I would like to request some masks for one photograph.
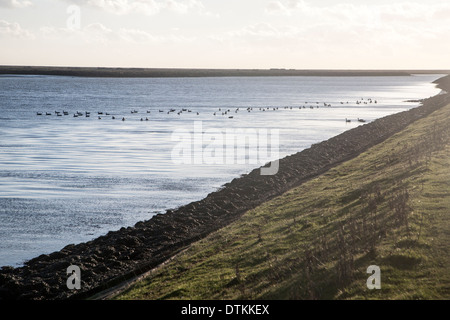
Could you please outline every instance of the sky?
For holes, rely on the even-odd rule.
[[[432,0],[421,1],[353,0],[342,1],[320,0],[88,0],[0,0],[0,65],[33,65],[56,66],[179,68],[219,68],[262,69],[275,68],[298,69],[450,69],[450,1]]]

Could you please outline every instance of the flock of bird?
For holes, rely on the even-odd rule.
[[[236,115],[240,111],[245,111],[249,113],[253,111],[260,111],[264,112],[269,111],[276,111],[280,109],[280,107],[248,107],[243,110],[239,107],[233,110],[220,108],[217,111],[213,112],[213,116],[228,116],[228,118],[233,119],[233,111]],[[172,108],[168,110],[163,110],[159,109],[158,113],[176,114],[180,115],[183,113],[195,113],[200,116],[200,112],[192,112],[192,110],[185,108],[179,110]],[[319,108],[322,104],[318,102],[312,103],[305,102],[304,106],[293,107],[295,106],[289,106],[281,107],[281,109],[304,109],[308,108],[312,109]],[[60,117],[63,116],[69,116],[69,111],[55,111],[53,112],[37,112],[37,116],[47,115],[45,116],[55,115]],[[100,111],[96,113],[99,120],[105,117],[111,117],[114,121],[117,117],[107,112]],[[355,101],[357,105],[364,104],[378,104],[377,100],[367,99],[361,98],[363,99]],[[76,111],[72,116],[76,118],[81,117],[85,117],[89,118],[92,113],[87,111],[83,112]],[[148,115],[147,117],[141,117],[139,121],[149,121]],[[323,107],[332,107],[332,105],[328,103],[323,103]],[[134,109],[135,110],[131,110],[131,114],[136,114],[140,112]],[[367,122],[363,119],[357,118],[357,122]],[[350,102],[340,102],[341,106]],[[125,121],[126,119],[123,115],[120,120]],[[351,122],[351,120],[346,118],[344,122]],[[147,110],[146,113],[151,115],[151,110]]]

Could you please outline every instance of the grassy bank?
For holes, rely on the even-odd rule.
[[[450,131],[449,127],[450,109],[449,105],[410,125],[382,143],[310,181],[244,214],[239,220],[195,243],[164,266],[154,271],[146,278],[115,298],[120,299],[390,299],[450,299],[450,211]],[[366,286],[367,275],[366,270],[369,265],[380,265],[382,290],[368,290]]]

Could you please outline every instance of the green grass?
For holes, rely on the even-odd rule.
[[[116,297],[114,299],[450,299],[450,293],[450,186],[449,105],[421,120],[357,157],[300,186],[248,212],[236,222],[195,243],[169,263]],[[382,290],[368,290],[366,286],[367,275],[366,270],[369,265],[380,265]]]

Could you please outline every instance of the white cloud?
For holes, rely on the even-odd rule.
[[[268,14],[274,14],[287,15],[291,15],[291,10],[288,9],[284,4],[279,1],[272,1],[268,3],[265,9],[265,12]]]
[[[277,37],[307,39],[316,46],[321,43],[335,44],[336,48],[351,45],[372,49],[376,46],[386,48],[403,45],[410,48],[418,48],[424,39],[446,38],[450,28],[450,3],[441,3],[395,2],[388,4],[364,4],[342,3],[322,6],[301,0],[293,0],[285,1],[270,1],[265,8],[266,15],[282,15],[286,16],[282,23],[289,23],[294,28],[287,34],[280,31],[279,21],[271,19],[272,23],[277,27],[278,31],[273,35]],[[250,32],[247,32],[247,37],[256,36]]]
[[[200,0],[66,0],[81,6],[88,6],[100,9],[113,14],[122,15],[133,13],[138,13],[148,15],[154,15],[165,11],[183,14],[192,13],[190,12],[201,14],[210,15]]]
[[[45,39],[54,41],[67,42],[78,45],[87,44],[119,44],[129,43],[133,44],[178,43],[186,43],[194,41],[195,38],[186,37],[174,34],[155,35],[144,30],[129,28],[121,28],[117,30],[113,30],[98,22],[87,25],[86,27],[78,29],[47,27],[40,28],[40,35]]]
[[[114,14],[120,15],[127,14],[131,12],[140,12],[148,15],[152,15],[160,12],[160,7],[156,1],[152,0],[139,0],[135,1],[121,0],[83,0],[79,1],[73,1],[82,4],[80,5],[85,5],[98,8]]]
[[[33,34],[27,30],[23,29],[19,24],[14,22],[12,23],[8,22],[4,20],[0,20],[0,36],[9,36],[11,37],[32,39],[35,38]]]
[[[32,3],[31,1],[23,0],[0,0],[0,7],[11,8],[22,8],[27,7],[32,5]]]
[[[195,38],[186,37],[172,34],[164,35],[157,35],[151,34],[143,30],[122,28],[117,32],[117,36],[122,40],[132,43],[138,44],[161,43],[178,43],[185,42],[183,43],[191,42],[195,40]]]
[[[116,36],[112,30],[104,26],[103,24],[99,23],[93,23],[86,26],[86,27],[81,30],[81,32],[84,38],[87,42],[97,42],[105,43],[116,38]]]
[[[182,1],[178,0],[166,0],[162,2],[162,4],[163,8],[168,10],[171,11],[183,14],[190,12],[205,13],[206,11],[205,7],[204,7],[203,3],[198,0],[186,0]]]
[[[120,38],[126,41],[136,43],[140,43],[152,41],[156,41],[157,39],[158,38],[149,33],[145,31],[136,29],[127,29],[123,28],[118,31],[118,34]]]
[[[396,52],[412,55],[437,50],[437,46],[442,47],[449,47],[444,42],[437,39],[445,39],[450,31],[450,24],[444,22],[424,23],[417,21],[410,23],[394,21],[390,23],[386,20],[394,17],[383,16],[383,21],[375,19],[371,21],[371,11],[358,11],[361,15],[357,20],[353,16],[357,7],[349,5],[346,9],[339,13],[321,12],[321,17],[326,19],[311,19],[306,22],[297,20],[270,21],[269,23],[256,23],[230,31],[210,36],[209,39],[216,41],[234,48],[242,48],[249,52],[259,50],[285,52],[295,52],[300,56],[308,55],[312,56],[341,57],[352,57],[377,56],[377,60],[388,59],[391,53]],[[410,17],[416,17],[417,8],[413,10],[410,8],[401,6],[397,7],[393,6],[391,11],[384,10],[393,14],[399,14],[400,10],[410,10]],[[315,8],[309,8],[310,12],[314,12]],[[435,14],[431,11],[430,18]]]
[[[317,8],[311,6],[306,2],[302,0],[290,0],[286,1],[271,1],[266,5],[265,11],[267,14],[284,15],[291,15],[297,12],[306,13],[310,14],[311,12],[316,10]]]
[[[414,22],[430,22],[437,17],[450,21],[450,2],[437,3],[417,2],[394,2],[390,4],[367,4],[341,3],[325,6],[320,6],[304,0],[280,0],[278,1],[271,1],[266,5],[265,10],[266,14],[271,15],[286,15],[305,18],[309,20],[324,21],[344,20],[345,22],[354,21],[369,23],[376,21],[379,22],[397,22],[401,23],[405,21]]]
[[[90,24],[83,28],[77,29],[62,28],[48,27],[48,26],[40,28],[40,34],[44,39],[64,42],[68,42],[74,44],[84,44],[97,43],[104,44],[117,39],[117,35],[110,29],[106,27],[102,24],[97,22]]]
[[[259,24],[255,24],[247,26],[239,30],[232,31],[227,33],[229,36],[236,37],[276,37],[281,36],[282,32],[270,24],[266,23],[257,23]]]

